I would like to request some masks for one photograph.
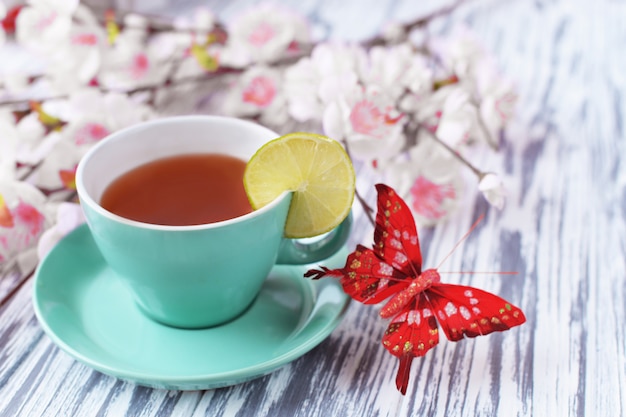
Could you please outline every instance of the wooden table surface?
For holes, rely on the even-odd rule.
[[[433,30],[444,33],[463,23],[471,27],[497,58],[504,72],[516,81],[520,100],[515,120],[510,124],[502,153],[485,155],[480,162],[502,175],[509,194],[503,211],[491,208],[471,189],[461,208],[446,224],[420,230],[426,267],[437,265],[481,212],[487,218],[447,262],[449,269],[489,268],[518,271],[518,276],[449,276],[448,281],[473,285],[497,293],[524,309],[528,323],[509,331],[454,343],[444,340],[424,358],[414,360],[408,394],[403,398],[393,384],[398,363],[379,343],[387,323],[378,318],[378,308],[352,303],[343,321],[324,342],[307,354],[267,376],[237,386],[205,391],[170,391],[146,388],[101,374],[77,362],[54,345],[37,323],[31,302],[32,279],[12,272],[0,278],[0,416],[409,416],[626,416],[626,180],[624,122],[626,114],[626,24],[626,3],[607,0],[516,0],[504,1],[470,0],[433,24]],[[410,20],[446,4],[441,2],[355,0],[336,2],[320,0],[284,1],[309,17],[319,37],[360,40],[377,33],[385,22],[397,19]],[[351,243],[371,244],[372,229],[359,207],[355,207],[356,224]],[[157,1],[145,11],[169,13],[189,10],[197,1]],[[255,2],[248,1],[218,2],[206,2],[225,19]],[[363,172],[357,184],[366,195],[375,179]]]

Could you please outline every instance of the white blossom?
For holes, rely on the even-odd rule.
[[[319,123],[325,134],[344,143],[353,159],[375,169],[405,198],[420,225],[428,225],[443,221],[457,208],[463,189],[461,162],[450,150],[433,140],[432,135],[458,152],[471,145],[487,144],[497,149],[501,131],[512,116],[517,98],[511,83],[502,76],[478,38],[465,28],[446,39],[423,36],[421,40],[398,24],[388,26],[382,34],[388,45],[374,46],[333,42],[316,43],[308,54],[293,64],[276,65],[277,61],[307,51],[311,45],[310,29],[304,18],[271,4],[260,4],[228,22],[225,37],[217,40],[210,35],[223,28],[209,8],[197,8],[191,15],[174,19],[173,30],[152,31],[150,17],[127,13],[116,37],[107,37],[106,28],[90,9],[76,0],[27,0],[16,20],[16,45],[6,44],[4,31],[0,28],[0,45],[11,50],[4,55],[14,57],[13,47],[36,58],[35,63],[16,70],[8,65],[0,76],[0,97],[11,99],[25,97],[62,97],[20,107],[17,114],[0,107],[0,262],[20,255],[23,266],[35,253],[35,242],[39,240],[39,256],[43,256],[66,234],[84,220],[77,205],[53,203],[41,193],[75,188],[74,177],[78,161],[97,141],[120,129],[164,113],[186,100],[195,102],[202,93],[202,104],[217,99],[210,107],[230,116],[250,118],[279,130],[291,121]],[[480,174],[478,188],[492,205],[502,209],[505,189],[496,173]],[[193,78],[214,75],[228,84],[223,90],[188,82]],[[0,20],[7,14],[6,5],[0,1]],[[28,173],[28,183],[14,180]],[[44,231],[56,217],[56,225]]]
[[[486,141],[494,148],[498,148],[499,135],[501,131],[512,116],[514,112],[518,98],[512,83],[501,76],[497,71],[493,63],[489,60],[485,60],[481,66],[481,70],[476,74],[476,85],[479,104],[479,113],[483,123],[481,127],[487,130],[482,134],[486,135]]]
[[[72,26],[72,16],[78,5],[78,0],[31,0],[20,12],[16,20],[16,37],[19,43],[36,51],[46,55],[51,51],[68,42]]]
[[[223,110],[228,114],[238,116],[259,117],[262,122],[274,126],[280,125],[286,122],[288,117],[285,97],[280,85],[282,75],[280,71],[264,66],[258,65],[252,67],[239,76],[230,88],[227,96],[224,101]]]
[[[461,88],[449,88],[445,90],[450,92],[445,99],[441,108],[441,116],[436,131],[437,137],[444,141],[453,148],[457,148],[469,139],[472,128],[476,123],[476,119],[477,115],[475,106],[471,105],[469,93]]]
[[[431,49],[437,54],[442,61],[446,69],[460,78],[471,77],[475,76],[477,69],[477,63],[486,58],[486,51],[474,33],[466,26],[458,26],[454,31],[452,35],[444,39],[440,38],[434,38],[430,44]]]
[[[303,18],[296,14],[279,7],[267,3],[252,8],[235,18],[229,26],[229,37],[227,47],[228,51],[224,55],[224,59],[234,66],[241,66],[256,62],[267,63],[274,61],[292,47],[296,47],[300,43],[308,42],[310,38],[308,24]]]
[[[70,232],[85,222],[85,218],[79,204],[63,202],[56,207],[56,223],[42,234],[37,245],[37,253],[40,260],[44,258],[51,249],[65,236]]]
[[[404,145],[405,139],[402,129],[405,122],[405,116],[394,107],[395,101],[378,88],[371,86],[367,88],[357,86],[353,91],[328,104],[324,112],[323,121],[324,132],[329,136],[337,140],[345,139],[348,143],[351,154],[358,159],[367,161],[374,167],[384,163],[399,152]]]
[[[409,150],[407,154],[398,157],[385,169],[385,180],[391,186],[404,198],[412,211],[416,222],[420,225],[426,226],[435,224],[444,220],[456,209],[462,195],[462,182],[459,163],[450,152],[435,142],[425,132],[418,136],[418,144]]]
[[[414,52],[410,44],[406,43],[389,47],[378,46],[371,48],[366,60],[362,59],[359,66],[360,78],[364,84],[374,84],[385,90],[394,100],[399,99],[407,89],[416,92],[429,91],[432,87],[432,71],[428,67],[421,55]]]
[[[38,240],[49,222],[45,208],[46,198],[38,189],[27,183],[19,181],[0,179],[0,263],[5,262],[20,256],[25,260],[30,258],[28,251],[34,248]]]
[[[72,30],[69,41],[64,45],[59,46],[55,53],[51,55],[47,72],[52,84],[52,88],[59,94],[69,93],[89,84],[97,75],[102,63],[102,56],[105,46],[106,38],[103,30],[96,26],[74,26]]]
[[[18,143],[16,156],[17,162],[33,165],[37,164],[45,158],[49,150],[49,146],[50,140],[45,140],[50,137],[47,136],[45,128],[39,120],[38,115],[34,112],[22,117],[15,127],[18,135]]]
[[[143,104],[135,102],[126,95],[118,93],[108,93],[104,94],[94,88],[86,88],[76,92],[67,99],[48,102],[44,104],[44,109],[47,113],[60,119],[67,123],[60,132],[52,132],[47,137],[55,137],[46,141],[46,157],[32,176],[32,181],[40,187],[46,189],[56,189],[60,187],[73,188],[73,174],[80,159],[95,143],[117,130],[148,119],[153,116],[152,111]]]
[[[482,192],[485,198],[490,204],[499,209],[504,208],[505,198],[505,191],[504,186],[499,176],[493,173],[487,173],[482,175],[477,188]]]
[[[173,64],[170,54],[164,54],[162,49],[163,40],[158,38],[154,41],[147,44],[143,41],[143,35],[136,33],[142,29],[130,30],[130,34],[125,31],[120,34],[113,45],[103,52],[102,63],[98,76],[98,81],[107,88],[118,91],[130,90],[142,86],[156,84],[164,82]],[[173,49],[166,52],[173,52]]]
[[[365,53],[362,47],[338,43],[321,43],[312,50],[310,57],[303,58],[286,70],[284,88],[288,99],[290,115],[299,121],[316,120],[321,119],[323,110],[326,104],[353,90],[357,84],[358,80],[357,71],[358,61],[362,59]]]

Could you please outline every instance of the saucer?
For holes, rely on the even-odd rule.
[[[44,259],[36,272],[33,299],[35,313],[43,329],[56,345],[82,363],[105,374],[150,387],[183,390],[209,389],[233,385],[265,375],[305,354],[324,340],[341,321],[349,302],[339,283],[331,278],[315,281],[303,278],[303,273],[312,266],[274,266],[255,302],[240,316],[227,324],[207,329],[189,330],[169,327],[150,320],[142,314],[114,272],[109,269],[100,254],[87,227],[83,225],[65,237]],[[344,249],[320,264],[334,268],[343,266],[348,252]]]

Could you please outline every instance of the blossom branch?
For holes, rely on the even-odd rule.
[[[467,0],[458,0],[447,6],[441,8],[425,16],[416,19],[410,22],[400,25],[399,29],[401,30],[404,35],[407,35],[416,29],[423,27],[427,25],[437,18],[445,16],[450,14],[460,7]],[[367,47],[369,47],[388,44],[389,40],[383,33],[375,36],[363,44]]]
[[[504,205],[504,187],[499,177],[495,173],[481,171],[481,170],[471,163],[458,152],[449,146],[446,142],[442,140],[435,134],[428,129],[424,128],[432,139],[437,143],[450,152],[451,155],[468,168],[477,176],[478,182],[478,188],[482,193],[489,203],[499,209],[502,209]]]
[[[374,216],[375,210],[368,204],[363,196],[359,192],[357,187],[355,185],[355,196],[357,200],[362,207],[368,219],[373,226],[375,226],[375,221]],[[341,141],[350,159],[354,160],[350,153],[349,145],[347,141]]]
[[[38,1],[25,4],[9,38],[35,51],[50,63],[42,73],[25,78],[26,84],[41,86],[51,82],[53,90],[68,92],[39,98],[13,99],[9,78],[0,89],[0,125],[3,143],[0,159],[0,174],[9,173],[11,189],[0,188],[0,217],[13,221],[10,213],[20,202],[31,205],[36,213],[45,213],[47,204],[74,198],[73,173],[81,156],[94,144],[114,131],[158,115],[157,92],[185,95],[173,87],[228,79],[228,88],[206,92],[202,105],[211,101],[211,112],[253,120],[276,130],[293,122],[321,125],[324,134],[342,142],[352,160],[365,170],[371,167],[391,185],[397,180],[403,194],[413,199],[411,208],[425,224],[433,225],[452,213],[464,182],[456,181],[461,171],[447,153],[471,170],[479,179],[478,188],[495,207],[502,207],[501,183],[495,174],[484,172],[461,155],[460,148],[485,142],[497,146],[492,129],[503,128],[511,102],[506,87],[490,74],[477,82],[486,61],[471,37],[441,50],[441,39],[427,33],[423,48],[409,42],[410,33],[459,8],[466,0],[458,0],[427,15],[395,27],[396,36],[381,34],[363,42],[348,45],[329,42],[312,42],[305,19],[266,4],[225,24],[214,21],[210,14],[192,16],[191,23],[182,25],[153,16],[121,11],[107,17],[86,16],[84,6],[79,13],[63,0],[46,0],[46,7],[57,2],[58,12],[51,17]],[[43,223],[0,227],[0,237],[11,243],[0,247],[0,263],[35,245],[44,231]],[[357,189],[354,194],[370,222],[375,225],[374,210]],[[35,231],[27,238],[11,241],[17,229]],[[424,130],[434,141],[417,140]],[[70,26],[68,34],[49,32]],[[60,22],[39,21],[42,15]],[[471,144],[463,141],[465,137],[477,138]],[[147,99],[135,100],[140,92]],[[29,218],[39,222],[43,215]],[[23,198],[30,193],[38,198]]]
[[[429,129],[423,125],[419,125],[419,127],[428,133],[429,137],[433,139],[437,143],[448,151],[449,151],[451,155],[468,168],[480,179],[484,175],[485,174],[481,171],[471,163],[458,152],[448,145],[445,141],[441,140],[438,136]]]

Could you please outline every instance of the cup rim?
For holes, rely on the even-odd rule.
[[[262,129],[272,131],[263,126],[250,121],[233,117],[209,115],[186,115],[159,118],[138,123],[116,131],[105,137],[87,151],[79,161],[76,172],[76,187],[80,203],[89,205],[94,211],[108,219],[126,225],[150,230],[173,231],[184,231],[203,230],[224,227],[263,215],[281,203],[291,192],[286,190],[270,203],[249,213],[229,219],[217,222],[195,225],[164,225],[141,222],[123,217],[107,210],[94,200],[87,191],[83,182],[83,177],[86,161],[94,155],[100,148],[113,141],[136,130],[145,128],[146,124],[156,125],[174,122],[181,122],[195,120],[213,121],[217,120],[232,123],[250,124]]]

